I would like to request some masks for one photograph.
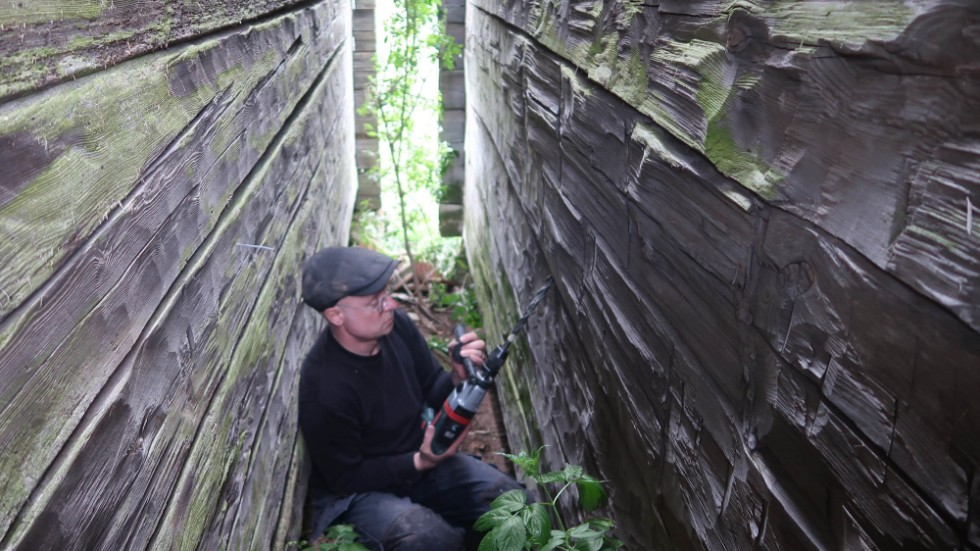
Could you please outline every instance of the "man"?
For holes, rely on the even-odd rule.
[[[320,250],[303,264],[303,300],[329,322],[308,354],[302,368],[299,395],[299,424],[313,463],[310,484],[314,517],[313,538],[317,537],[332,523],[353,524],[366,546],[385,551],[449,551],[476,548],[481,535],[471,529],[475,520],[487,510],[494,497],[521,485],[494,468],[473,457],[457,453],[462,438],[441,456],[432,452],[433,426],[423,427],[421,416],[425,404],[437,410],[455,385],[467,377],[465,367],[456,363],[451,374],[441,369],[415,325],[388,295],[386,288],[397,261],[375,252],[357,247],[334,247]],[[461,337],[460,355],[482,366],[485,344],[473,332]]]

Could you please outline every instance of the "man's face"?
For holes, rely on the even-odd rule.
[[[392,299],[386,289],[373,295],[365,296],[351,296],[341,299],[335,307],[340,310],[342,319],[341,328],[351,336],[362,341],[368,341],[375,340],[391,332],[393,327],[394,311],[397,307],[397,303]]]

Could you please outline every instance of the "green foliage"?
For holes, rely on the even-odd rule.
[[[578,465],[568,465],[560,471],[542,473],[540,469],[540,449],[530,453],[522,451],[519,455],[503,454],[525,473],[527,477],[537,482],[548,499],[546,503],[527,503],[525,491],[515,490],[503,494],[492,502],[490,511],[480,517],[474,525],[475,529],[488,532],[479,546],[479,551],[518,551],[525,550],[548,551],[602,551],[619,549],[624,544],[608,534],[614,526],[611,520],[604,518],[594,518],[567,530],[557,508],[557,501],[566,490],[574,486],[577,490],[581,507],[588,512],[594,511],[605,502],[607,496],[601,482],[586,474]],[[560,489],[552,497],[548,485],[559,485]]]
[[[438,139],[438,124],[441,117],[441,98],[437,92],[438,67],[451,68],[462,49],[445,31],[438,17],[441,0],[392,0],[392,9],[384,25],[384,37],[375,60],[377,73],[371,82],[369,98],[357,113],[376,117],[376,125],[365,125],[369,135],[378,138],[381,156],[369,175],[380,183],[382,208],[377,212],[361,212],[355,224],[355,239],[361,243],[395,255],[403,250],[414,269],[417,256],[441,269],[448,268],[462,246],[461,238],[440,238],[438,227],[438,202],[443,174],[454,153],[448,145]]]
[[[453,318],[472,330],[482,327],[483,323],[475,292],[469,287],[461,287],[450,293],[444,283],[432,282],[430,286],[429,305],[435,308],[451,309]]]
[[[299,551],[370,551],[366,547],[361,544],[356,542],[357,534],[352,525],[341,524],[331,526],[320,540],[312,544],[306,541],[292,542],[288,546],[293,547]]]
[[[431,335],[426,338],[427,345],[430,350],[437,351],[443,351],[447,350],[450,342],[450,339],[436,335]]]

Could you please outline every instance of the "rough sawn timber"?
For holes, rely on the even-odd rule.
[[[528,346],[519,349],[500,382],[510,440],[516,448],[542,446],[552,468],[574,462],[608,483],[619,537],[632,549],[939,549],[980,548],[980,401],[980,234],[976,206],[980,200],[980,44],[973,31],[980,21],[977,3],[950,1],[886,2],[485,2],[468,2],[465,238],[492,340],[516,320],[517,310],[549,274],[558,285],[529,323]]]
[[[297,266],[318,246],[346,242],[355,191],[349,4],[332,0],[310,3],[187,44],[132,59],[105,70],[0,105],[0,139],[4,171],[0,195],[0,226],[3,230],[0,331],[0,546],[6,549],[214,549],[275,548],[298,536],[304,460],[297,438],[294,403],[299,364],[318,328],[299,301]]]
[[[194,39],[207,33],[240,25],[245,21],[261,18],[273,11],[300,4],[302,0],[212,0],[208,2],[153,0],[10,0],[0,10],[0,101],[60,82],[75,79],[170,45]]]

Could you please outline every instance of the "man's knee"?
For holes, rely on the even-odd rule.
[[[464,532],[460,528],[455,528],[449,524],[441,517],[429,509],[421,506],[414,506],[407,509],[397,516],[386,529],[383,538],[383,543],[385,551],[421,551],[444,550],[453,551],[462,549]]]
[[[534,501],[531,494],[527,492],[525,487],[517,481],[503,473],[499,473],[499,476],[495,477],[491,481],[480,495],[478,499],[488,505],[497,497],[502,494],[512,490],[523,490],[528,497],[529,502]]]

